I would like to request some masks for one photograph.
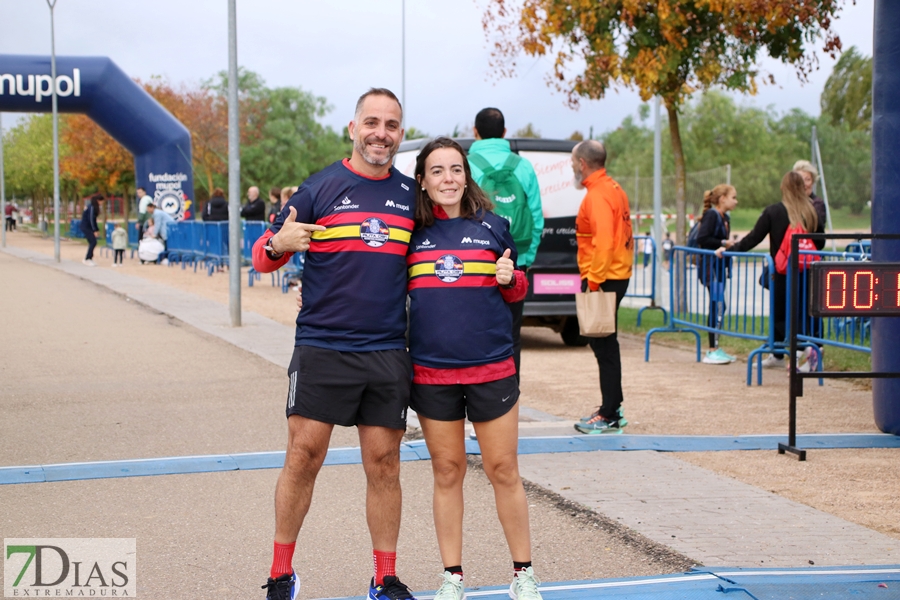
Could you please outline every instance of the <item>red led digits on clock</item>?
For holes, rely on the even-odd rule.
[[[841,271],[829,271],[826,275],[826,294],[825,296],[827,309],[843,309],[846,305],[846,290],[847,276],[845,272]],[[900,275],[898,275],[898,282],[900,282]]]
[[[873,271],[860,271],[854,274],[854,281],[853,304],[854,308],[859,309],[871,309],[874,304],[874,285],[875,279]],[[860,279],[868,278],[867,284],[864,288],[860,289]],[[867,303],[860,303],[860,296],[867,297]]]
[[[810,265],[812,286],[809,302],[810,316],[818,317],[869,315],[874,316],[900,316],[900,262],[882,263],[854,261],[826,263],[824,261]]]

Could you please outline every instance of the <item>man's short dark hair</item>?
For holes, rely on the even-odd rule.
[[[499,109],[490,107],[481,110],[476,116],[474,126],[477,131],[479,136],[483,139],[503,138],[505,129],[505,122],[503,114]]]
[[[397,97],[393,92],[386,88],[372,88],[359,97],[355,110],[354,116],[354,120],[358,121],[360,117],[363,105],[366,99],[370,96],[384,96],[396,101],[401,110],[401,122],[402,120],[402,113],[403,109],[399,99]]]
[[[604,146],[601,142],[594,140],[586,140],[576,145],[575,150],[575,155],[577,158],[584,159],[588,167],[594,170],[605,168],[605,163],[607,156],[606,150]]]

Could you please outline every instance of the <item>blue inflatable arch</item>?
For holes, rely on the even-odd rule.
[[[872,157],[872,232],[876,234],[900,234],[900,63],[897,59],[900,48],[900,37],[896,34],[900,23],[900,4],[895,0],[876,0],[874,10]],[[890,318],[873,318],[871,328],[872,367],[875,371],[900,372],[900,317]],[[873,379],[873,401],[876,426],[883,432],[900,436],[900,379]],[[872,244],[873,260],[885,262],[900,262],[900,241],[876,240]]]
[[[143,187],[158,205],[177,218],[192,218],[193,185],[190,132],[142,88],[133,81],[109,58],[58,56],[56,60],[58,112],[86,114],[134,156],[137,187]],[[0,55],[0,112],[52,112],[52,84],[50,56]]]

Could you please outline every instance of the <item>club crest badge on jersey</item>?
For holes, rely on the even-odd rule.
[[[362,222],[360,226],[360,236],[364,243],[369,246],[375,248],[383,246],[388,240],[390,236],[390,229],[384,221],[376,217],[369,217]]]
[[[463,275],[464,269],[464,263],[456,255],[448,254],[440,257],[435,264],[435,274],[443,283],[451,283],[455,282]]]

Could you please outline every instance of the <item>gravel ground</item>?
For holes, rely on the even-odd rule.
[[[621,340],[628,433],[726,435],[787,433],[787,378],[785,372],[765,371],[763,387],[745,386],[746,364],[741,362],[721,367],[696,363],[693,351],[653,343],[651,362],[643,362],[643,338],[623,335]],[[900,462],[897,450],[817,450],[809,452],[805,464],[774,452],[716,452],[679,454],[680,458],[900,539]],[[523,332],[522,405],[572,420],[590,412],[600,400],[596,363],[589,349],[564,347],[556,334],[544,329],[526,328]],[[823,387],[808,384],[798,406],[798,433],[875,432],[871,392],[840,381],[826,381]],[[228,304],[228,273],[217,273],[211,277],[188,270],[141,264],[127,259],[122,273],[137,275]],[[293,295],[270,286],[268,275],[250,289],[243,274],[242,307],[290,326],[295,316]],[[20,232],[9,234],[9,243],[52,255],[53,241]],[[283,369],[253,361],[244,365],[262,372],[273,369],[272,395],[283,396]],[[199,347],[184,361],[194,373],[208,371],[217,360],[205,360]],[[264,414],[264,421],[271,430],[266,449],[281,443],[280,415]],[[63,259],[81,260],[84,244],[63,241]],[[260,407],[233,415],[242,426],[259,421]],[[129,340],[131,349],[140,347],[147,339],[127,330],[119,333]],[[683,569],[684,560],[674,556],[667,564],[674,570]],[[172,442],[157,451],[166,453],[187,442]],[[230,363],[215,371],[223,374],[232,373]],[[109,268],[110,259],[98,259],[99,268]],[[550,505],[558,506],[558,499],[549,498]],[[227,434],[240,442],[240,433]],[[141,390],[153,386],[143,381]],[[170,329],[189,329],[173,324]],[[190,329],[195,339],[203,337]]]
[[[0,348],[0,466],[272,450],[284,447],[284,369],[88,282],[0,253],[0,277],[5,282],[0,304],[4,344]],[[0,537],[133,537],[137,539],[139,595],[148,598],[258,597],[270,562],[274,515],[271,501],[278,470],[264,470],[0,486]],[[543,580],[556,581],[651,575],[684,571],[692,561],[536,487],[528,487],[535,566]],[[301,598],[362,595],[372,567],[364,510],[365,483],[361,465],[323,467],[312,507],[299,540],[295,563],[304,585]],[[414,590],[434,589],[440,582],[441,565],[432,526],[430,462],[424,461],[403,464],[404,513],[399,552],[399,573]],[[468,586],[508,584],[511,574],[510,559],[495,512],[492,488],[475,458],[466,479],[465,563]],[[358,446],[354,429],[335,428],[332,447]]]

